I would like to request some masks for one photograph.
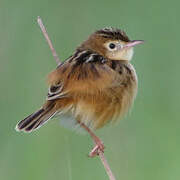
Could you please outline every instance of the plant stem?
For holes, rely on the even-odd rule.
[[[41,18],[38,16],[37,21],[45,38],[51,50],[53,56],[57,64],[60,64],[61,63],[59,58],[52,44],[52,42],[48,35],[47,31],[43,23]]]
[[[99,155],[100,158],[103,165],[105,169],[107,174],[108,174],[109,178],[109,180],[116,180],[113,174],[107,161],[105,157],[103,152],[102,151],[98,151]]]

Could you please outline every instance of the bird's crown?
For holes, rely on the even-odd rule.
[[[117,28],[110,27],[106,27],[102,29],[96,31],[95,34],[96,34],[105,38],[108,38],[117,40],[121,40],[127,42],[131,41],[130,40],[124,31],[121,30]]]

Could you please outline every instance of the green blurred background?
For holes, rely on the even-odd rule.
[[[1,117],[0,128],[0,180],[30,180],[34,179],[43,180],[92,180],[108,179],[103,167],[98,158],[90,159],[86,156],[92,147],[91,137],[80,135],[60,126],[58,120],[50,121],[48,125],[31,134],[17,133],[14,129],[17,122],[41,106],[47,93],[46,75],[57,66],[36,22],[37,15],[42,17],[55,47],[61,59],[64,59],[71,55],[76,46],[80,44],[87,36],[95,30],[108,26],[124,29],[131,39],[144,39],[146,44],[136,47],[133,62],[139,78],[139,91],[134,106],[129,115],[114,126],[108,126],[97,132],[104,142],[106,147],[105,154],[117,179],[122,180],[180,180],[180,174],[180,102],[180,75],[179,70],[180,62],[179,53],[180,33],[179,12],[180,2],[176,0],[169,1],[159,0],[155,1],[136,0],[132,1],[128,0],[115,1],[79,0],[74,1],[62,0],[29,0],[0,0],[0,113]]]

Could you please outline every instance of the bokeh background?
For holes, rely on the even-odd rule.
[[[37,16],[41,16],[47,28],[54,45],[61,59],[65,59],[71,55],[76,46],[95,30],[108,26],[116,27],[125,30],[131,39],[144,39],[146,44],[136,47],[134,57],[132,62],[136,68],[139,79],[139,90],[137,98],[130,114],[114,126],[108,126],[97,132],[104,142],[106,147],[105,154],[117,179],[122,180],[179,180],[180,176],[180,76],[179,39],[180,26],[179,19],[180,15],[179,10],[180,2],[176,0],[169,1],[159,0],[155,1],[135,0],[90,1],[84,0],[52,0],[30,0],[0,0],[0,125],[0,180],[30,180],[34,179],[43,180],[93,180],[108,179],[103,167],[98,158],[90,159],[86,156],[93,145],[89,136],[83,136],[62,127],[58,120],[53,120],[38,131],[30,134],[17,133],[14,129],[17,122],[41,106],[47,93],[46,75],[57,66],[36,22]]]

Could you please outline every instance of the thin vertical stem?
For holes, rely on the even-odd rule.
[[[105,157],[103,152],[99,150],[98,153],[102,163],[105,169],[107,174],[108,174],[109,178],[109,180],[116,180],[113,174],[107,161]]]
[[[116,180],[107,161],[104,155],[104,152],[99,149],[98,150],[98,156],[99,156],[104,167],[108,176],[109,176],[109,180]],[[97,137],[92,131],[90,128],[89,128],[83,123],[79,121],[78,122],[82,128],[83,128],[89,133],[92,138]],[[96,149],[96,146],[95,147]]]
[[[60,64],[60,60],[52,44],[52,42],[48,35],[47,31],[43,23],[41,18],[38,16],[37,21],[45,38],[50,48],[54,58],[57,64]]]

